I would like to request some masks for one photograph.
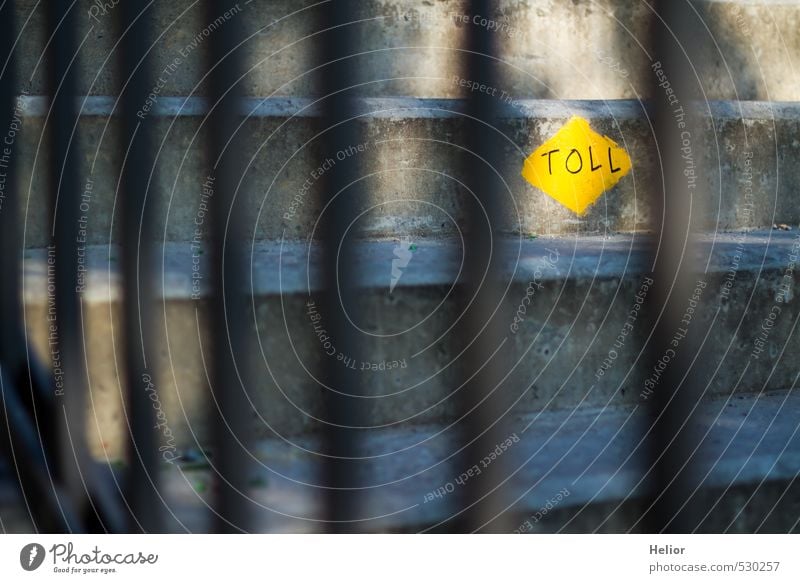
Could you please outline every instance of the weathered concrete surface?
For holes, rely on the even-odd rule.
[[[366,198],[358,203],[364,212],[356,226],[368,236],[457,236],[467,207],[474,203],[461,164],[466,133],[495,131],[463,117],[463,101],[377,98],[362,101],[365,143],[333,152],[322,152],[318,112],[310,100],[276,98],[246,102],[241,156],[250,162],[236,199],[251,220],[246,229],[257,239],[305,239],[317,236],[323,197],[321,176],[342,162],[359,164]],[[660,167],[646,112],[639,102],[551,101],[527,101],[506,109],[498,129],[505,133],[503,183],[498,182],[497,195],[505,200],[508,211],[497,231],[532,233],[541,235],[596,234],[643,230],[650,228],[652,191],[661,184]],[[696,195],[703,201],[693,219],[702,230],[744,229],[800,222],[800,105],[756,102],[712,102],[704,107],[706,132],[692,137],[690,154],[697,180]],[[204,189],[209,173],[203,149],[205,108],[201,99],[163,98],[155,107],[158,158],[152,196],[159,239],[182,242],[204,237],[209,223]],[[524,159],[552,135],[574,114],[589,119],[593,130],[609,136],[625,148],[633,161],[633,170],[580,217],[526,182],[520,175]],[[85,100],[78,133],[82,150],[80,174],[87,189],[86,226],[87,243],[102,244],[118,240],[119,218],[112,223],[122,150],[117,143],[118,118],[109,116],[114,104],[110,98],[93,97]],[[12,155],[19,156],[23,176],[19,186],[28,204],[23,204],[26,247],[44,247],[49,239],[47,169],[51,163],[40,142],[45,104],[42,98],[25,98],[21,102],[27,115]]]
[[[425,97],[458,97],[458,90],[451,77],[460,75],[459,50],[469,27],[486,26],[496,31],[505,80],[503,89],[515,98],[596,99],[636,98],[648,93],[651,15],[646,3],[623,0],[499,0],[492,15],[470,14],[464,0],[421,2],[414,0],[368,0],[356,2],[358,17],[351,29],[363,42],[364,54],[351,60],[368,84],[363,89],[367,95],[399,95]],[[708,36],[700,41],[709,46],[708,65],[699,69],[708,99],[800,100],[800,78],[796,73],[800,55],[800,7],[788,0],[770,2],[698,0],[694,3],[708,26]],[[236,13],[216,25],[244,27],[247,74],[243,88],[251,95],[310,95],[315,93],[310,71],[319,61],[313,50],[319,38],[318,10],[312,0],[283,0],[268,2],[242,0]],[[160,95],[188,95],[204,90],[201,81],[210,34],[201,3],[180,0],[154,3],[153,24],[155,71],[164,80],[157,85]],[[116,8],[100,9],[98,5],[115,3],[80,0],[77,5],[82,61],[79,87],[82,94],[116,94],[112,71],[117,55],[111,51],[119,37],[113,26]],[[44,5],[33,0],[18,2],[19,47],[22,73],[30,78],[27,87],[32,94],[44,94],[45,61],[39,61],[44,45]]]
[[[698,75],[702,80],[704,89],[712,99],[725,95],[728,99],[792,101],[800,100],[800,34],[800,5],[792,0],[699,0],[694,3],[709,32],[709,37],[701,43],[702,51],[693,60],[698,67]]]
[[[503,463],[509,479],[501,491],[518,532],[623,532],[643,530],[642,513],[646,506],[644,473],[646,416],[642,408],[614,406],[602,409],[583,408],[530,415],[511,414],[504,420],[511,444],[494,463]],[[791,391],[703,400],[696,427],[700,435],[707,434],[694,460],[697,469],[696,522],[691,528],[703,532],[787,532],[797,529],[798,506],[796,476],[799,459],[800,434],[796,433],[800,397]],[[362,459],[354,470],[362,482],[359,531],[419,531],[435,527],[457,511],[458,479],[471,467],[452,455],[460,442],[448,426],[432,424],[364,432]],[[322,519],[324,440],[310,436],[287,440],[265,439],[252,452],[259,463],[251,469],[250,498],[257,503],[250,509],[258,532],[313,532],[325,529]],[[169,532],[207,532],[212,526],[206,504],[211,504],[213,451],[209,460],[197,452],[192,463],[163,464],[161,493],[165,502],[162,511]],[[0,488],[0,515],[5,529],[17,532],[32,531],[9,488]],[[431,494],[445,487],[442,497]]]
[[[648,399],[644,380],[654,374],[644,366],[630,374],[648,324],[636,307],[652,290],[644,285],[646,257],[641,238],[619,237],[498,242],[498,251],[505,259],[508,288],[498,316],[505,337],[502,354],[521,411],[642,402]],[[449,329],[459,314],[452,294],[461,263],[461,242],[416,240],[417,248],[393,293],[389,293],[394,242],[361,243],[358,272],[364,274],[363,292],[347,302],[360,302],[365,320],[354,322],[367,334],[372,362],[351,364],[363,373],[369,395],[363,399],[371,426],[395,426],[449,418],[454,414],[455,369],[465,363],[454,359],[467,341]],[[699,382],[712,394],[790,387],[794,383],[800,339],[792,327],[800,312],[795,290],[798,275],[790,257],[800,248],[796,232],[791,233],[720,235],[704,240],[696,265],[709,263],[698,305],[693,304],[690,331],[698,336],[681,341],[680,349],[698,352]],[[287,244],[281,254],[279,244],[259,243],[252,254],[254,303],[240,307],[252,321],[250,341],[258,348],[256,384],[248,387],[254,405],[253,422],[260,432],[292,435],[320,429],[323,388],[316,379],[321,365],[340,358],[335,338],[330,338],[333,351],[315,333],[314,326],[327,331],[326,318],[318,304],[310,311],[307,301],[316,301],[319,289],[307,272],[308,250],[302,244]],[[205,285],[193,288],[193,272],[205,277],[209,270],[202,255],[194,272],[194,253],[188,244],[168,244],[164,250],[163,304],[158,307],[160,355],[153,374],[172,435],[180,445],[207,439],[205,363],[214,347],[206,326]],[[92,409],[89,418],[93,452],[120,456],[122,423],[119,360],[123,344],[119,311],[121,295],[114,249],[91,248],[84,310]],[[43,252],[30,252],[25,264],[25,304],[29,333],[42,356],[47,358],[46,277]],[[311,265],[319,265],[318,249],[311,252]]]

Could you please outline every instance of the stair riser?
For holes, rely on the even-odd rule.
[[[351,28],[361,39],[367,54],[352,61],[367,81],[379,80],[365,87],[367,94],[454,98],[459,92],[450,79],[460,71],[459,49],[469,28],[486,27],[495,31],[511,94],[516,98],[603,99],[632,98],[647,94],[651,14],[645,4],[613,0],[562,2],[558,0],[500,0],[491,15],[471,14],[462,0],[420,4],[412,0],[369,1],[355,2],[360,22]],[[800,96],[800,83],[794,69],[800,50],[796,32],[800,26],[800,8],[789,3],[767,3],[696,1],[696,5],[714,39],[707,39],[710,55],[705,64],[695,58],[708,98],[794,100]],[[245,28],[247,70],[251,71],[243,85],[249,95],[308,95],[314,93],[312,74],[316,9],[307,9],[313,1],[281,0],[277,2],[239,2],[236,12],[218,26],[237,25]],[[209,27],[201,5],[184,0],[156,4],[153,35],[157,40],[153,52],[155,73],[165,72],[161,95],[187,95],[198,90],[211,33],[194,45],[194,39]],[[119,37],[113,26],[116,1],[82,0],[78,4],[78,39],[86,39],[80,54],[82,61],[79,87],[82,94],[115,94],[112,71],[116,55],[110,52]],[[33,94],[44,94],[44,63],[38,63],[45,42],[44,8],[31,1],[21,2],[16,24],[20,30],[20,71],[33,77],[28,86]]]
[[[737,534],[766,533],[784,534],[797,532],[797,482],[789,478],[758,484],[730,485],[723,489],[709,489],[698,492],[691,499],[696,508],[702,510],[686,528],[687,532],[716,534],[723,533]],[[651,504],[650,500],[640,499],[614,500],[608,503],[567,506],[555,508],[529,530],[525,527],[525,532],[534,533],[645,533],[651,530],[649,522],[643,517]],[[531,523],[531,515],[520,518],[520,524]]]
[[[507,380],[519,398],[517,412],[554,408],[645,402],[648,397],[643,380],[654,372],[643,367],[630,373],[648,323],[635,306],[650,293],[634,260],[622,278],[608,276],[563,278],[566,271],[578,269],[562,256],[559,275],[545,274],[516,330],[512,331],[513,315],[530,288],[527,282],[513,283],[504,307],[503,336],[507,339],[499,354],[505,371],[518,364]],[[366,291],[358,298],[364,310],[363,327],[372,334],[395,334],[417,325],[427,314],[433,316],[413,330],[390,338],[369,338],[369,359],[379,370],[362,373],[370,395],[385,396],[361,401],[370,424],[378,425],[451,419],[456,409],[452,394],[457,385],[455,366],[445,367],[464,344],[451,335],[418,356],[413,356],[445,331],[457,314],[452,296],[437,310],[450,286],[399,287],[389,296],[390,264],[386,266],[386,288]],[[796,297],[785,303],[767,336],[764,352],[755,353],[755,339],[776,305],[775,295],[786,271],[772,267],[755,283],[755,273],[743,269],[725,297],[725,273],[709,275],[688,331],[706,342],[697,360],[702,363],[701,386],[709,394],[776,389],[792,385],[797,370],[793,356],[800,348],[800,339],[790,331],[800,312]],[[268,433],[268,426],[282,434],[297,434],[321,428],[312,418],[322,416],[323,390],[309,375],[339,357],[335,338],[316,337],[314,323],[330,337],[324,312],[316,308],[309,314],[307,294],[257,295],[254,308],[243,307],[256,322],[264,357],[258,355],[251,399],[264,420],[253,420],[259,431]],[[187,446],[196,438],[205,443],[209,434],[204,406],[208,401],[205,369],[213,355],[212,339],[205,329],[205,300],[166,299],[158,337],[166,340],[152,375],[170,431],[162,445]],[[93,404],[90,426],[92,450],[99,455],[102,443],[113,457],[123,452],[119,373],[114,363],[122,363],[123,335],[117,302],[92,301],[85,306],[87,348]],[[42,355],[46,355],[46,303],[28,301],[25,309],[31,334]],[[364,367],[347,356],[338,366]],[[694,351],[687,337],[676,350]],[[754,296],[741,319],[751,292]],[[653,391],[664,390],[656,381]],[[206,354],[201,358],[200,341]]]
[[[651,487],[667,487],[648,478],[650,444],[644,436],[649,425],[647,411],[624,408],[561,410],[504,419],[504,434],[510,437],[486,448],[487,454],[494,449],[498,456],[477,462],[478,470],[500,463],[504,483],[496,490],[506,507],[508,532],[636,532],[653,530],[646,514],[651,509]],[[797,530],[797,442],[796,421],[800,404],[791,390],[758,395],[741,395],[734,399],[703,399],[691,421],[692,435],[701,440],[683,477],[694,492],[677,527],[705,532],[784,532]],[[459,433],[436,423],[422,426],[367,432],[360,436],[359,451],[363,457],[349,468],[349,475],[365,487],[354,493],[361,531],[372,532],[464,529],[453,520],[467,484],[485,485],[488,473],[472,471],[474,462],[453,454],[463,441]],[[319,487],[326,483],[324,435],[294,438],[258,440],[250,449],[255,461],[248,469],[247,495],[264,506],[252,511],[253,528],[262,532],[316,532],[325,513]],[[216,461],[212,451],[210,464],[201,458],[174,465],[162,464],[158,479],[166,511],[163,528],[169,532],[206,532],[213,528],[213,517],[207,507],[213,500]],[[6,482],[0,484],[0,514],[7,532],[32,532],[25,505],[13,494],[13,474],[5,467]]]
[[[240,155],[251,162],[238,196],[253,221],[247,228],[258,239],[305,238],[317,235],[323,175],[342,161],[361,163],[364,191],[368,193],[358,225],[364,234],[378,237],[455,235],[471,197],[457,182],[466,180],[458,167],[465,131],[487,131],[485,127],[467,126],[456,101],[392,100],[367,100],[365,107],[374,114],[364,118],[366,142],[332,152],[322,152],[318,139],[319,121],[301,100],[271,100],[262,105],[243,127],[245,138]],[[651,218],[651,190],[661,183],[651,128],[636,103],[547,102],[530,102],[510,113],[501,126],[508,139],[503,152],[505,179],[511,194],[498,189],[509,210],[501,230],[541,234],[586,234],[647,229]],[[696,193],[703,195],[695,217],[698,228],[708,230],[739,229],[800,221],[800,141],[800,107],[757,103],[737,105],[718,103],[711,105],[716,139],[705,149],[699,136],[691,144],[697,175]],[[524,159],[557,131],[573,114],[588,118],[593,129],[618,141],[632,157],[633,170],[580,217],[526,182],[520,175]],[[167,241],[186,241],[205,236],[208,226],[207,199],[203,195],[209,173],[203,150],[202,107],[192,100],[178,118],[158,118],[157,131],[160,150],[154,198],[159,204],[156,232]],[[87,243],[107,243],[118,239],[119,218],[110,229],[121,155],[116,142],[118,120],[108,121],[109,101],[98,99],[88,101],[80,125],[82,151],[80,175],[87,192]],[[40,142],[42,101],[26,100],[28,113],[18,142],[23,171],[20,187],[29,198],[25,215],[27,247],[43,247],[48,240],[46,169],[50,163],[44,148],[35,157]],[[174,115],[180,108],[179,99],[160,104],[151,114]]]

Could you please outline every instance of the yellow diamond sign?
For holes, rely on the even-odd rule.
[[[626,151],[608,137],[599,134],[591,128],[588,121],[579,117],[573,117],[551,138],[534,151],[524,162],[522,175],[527,181],[579,215],[583,215],[586,211],[601,195],[619,182],[631,170],[631,161]]]

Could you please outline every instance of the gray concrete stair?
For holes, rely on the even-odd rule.
[[[507,371],[508,431],[515,439],[504,460],[515,470],[501,489],[521,532],[621,532],[642,529],[647,475],[642,449],[648,400],[659,387],[659,370],[647,370],[638,351],[649,324],[637,308],[655,285],[648,273],[653,189],[660,183],[659,162],[647,111],[652,83],[651,17],[647,3],[621,0],[499,0],[492,15],[467,14],[465,1],[365,0],[357,3],[361,18],[349,26],[366,50],[349,63],[364,77],[358,104],[365,142],[337,152],[323,152],[314,68],[323,62],[313,49],[320,39],[312,0],[242,0],[233,12],[206,23],[199,2],[157,2],[152,14],[156,84],[139,117],[154,121],[158,163],[153,192],[160,259],[157,357],[140,388],[153,394],[163,451],[181,461],[163,464],[165,514],[172,532],[207,530],[214,458],[203,455],[209,441],[207,364],[215,343],[208,330],[209,293],[208,202],[216,194],[204,152],[208,108],[202,78],[209,38],[222,26],[246,27],[242,157],[250,162],[237,197],[250,219],[251,304],[244,306],[259,359],[250,391],[251,422],[259,437],[250,495],[263,507],[258,528],[278,532],[321,529],[324,392],[317,375],[325,365],[357,367],[368,393],[357,401],[366,410],[360,478],[365,484],[360,527],[367,531],[433,531],[458,511],[455,494],[431,495],[466,471],[455,454],[458,369],[477,365],[457,358],[468,341],[451,327],[458,317],[469,192],[459,181],[468,134],[498,130],[504,137],[505,208],[494,243],[505,286],[497,314],[504,334],[496,355]],[[696,60],[706,102],[684,105],[699,115],[704,135],[692,135],[692,156],[702,203],[693,217],[698,236],[695,298],[685,298],[691,333],[676,350],[692,353],[703,393],[698,429],[706,436],[697,460],[702,481],[695,497],[710,512],[697,518],[698,532],[797,531],[799,397],[796,393],[799,307],[795,292],[800,230],[800,80],[793,67],[800,56],[800,4],[786,0],[692,0],[713,41]],[[114,18],[118,1],[78,0],[80,170],[83,183],[80,276],[90,397],[87,433],[92,456],[114,469],[124,465],[125,442],[121,303],[128,300],[120,279],[118,179],[123,152],[119,149]],[[22,172],[18,187],[24,214],[24,312],[30,341],[41,358],[50,363],[48,242],[49,154],[42,136],[46,116],[44,10],[41,2],[21,0],[17,19],[23,88],[11,141]],[[354,321],[369,344],[369,363],[338,353],[321,306],[319,229],[323,175],[344,160],[361,163],[363,183],[357,252],[360,294],[343,302],[350,309],[357,300],[364,321]],[[620,144],[632,158],[633,171],[579,217],[521,178],[523,160],[576,114]],[[503,111],[496,129],[467,120],[461,48],[470,27],[490,27],[498,36],[503,86],[489,88]],[[0,467],[0,532],[31,531],[23,506],[8,488],[13,469]],[[414,253],[398,280],[392,266],[400,241]]]
[[[641,517],[647,507],[648,468],[644,450],[649,426],[643,406],[614,405],[508,416],[506,420],[511,445],[497,458],[511,471],[500,490],[519,532],[635,532],[647,528]],[[695,499],[703,509],[692,528],[698,532],[796,532],[800,434],[800,397],[793,390],[750,394],[733,393],[698,403],[699,413],[695,428],[702,441],[695,458],[698,478]],[[445,423],[365,431],[359,474],[364,483],[359,531],[423,531],[433,529],[458,512],[459,479],[470,467],[459,467],[457,437]],[[325,527],[321,520],[322,440],[308,436],[288,440],[266,439],[257,446],[249,496],[258,505],[256,525],[260,532],[314,532]],[[214,453],[194,453],[191,460],[162,466],[164,517],[171,532],[201,532],[209,529]],[[7,487],[0,489],[0,523],[5,532],[29,530],[24,509]]]
[[[424,2],[409,0],[362,0],[355,2],[360,18],[349,28],[362,39],[365,54],[351,60],[369,82],[364,91],[375,96],[457,97],[458,89],[451,78],[459,73],[459,51],[468,28],[482,26],[497,32],[506,83],[503,88],[514,98],[591,99],[637,98],[648,93],[650,55],[650,11],[646,3],[623,0],[499,0],[492,15],[470,14],[463,0]],[[209,37],[217,27],[234,24],[245,28],[246,77],[243,88],[253,96],[280,95],[308,96],[314,93],[311,70],[317,63],[313,50],[319,27],[312,23],[320,4],[311,0],[281,0],[274,2],[242,0],[234,13],[207,22],[198,3],[183,0],[156,3],[153,16],[155,70],[164,80],[156,85],[158,95],[188,95],[205,89],[200,85]],[[796,73],[800,44],[796,32],[800,26],[800,6],[789,0],[695,0],[694,6],[706,25],[712,50],[698,74],[708,99],[793,100],[800,98],[800,80]],[[110,51],[119,38],[112,25],[116,1],[84,0],[77,2],[81,64],[80,93],[105,95],[117,92],[112,75],[116,55]],[[39,60],[44,44],[44,5],[33,0],[23,0],[16,21],[20,31],[21,71],[30,78],[27,85],[31,94],[43,94],[45,62]]]
[[[367,194],[357,226],[368,236],[457,236],[472,196],[460,185],[459,156],[464,156],[465,131],[492,131],[464,118],[464,101],[408,98],[378,98],[361,101],[366,143],[335,152],[321,152],[318,109],[310,99],[288,98],[251,99],[246,102],[242,156],[250,162],[237,197],[246,208],[254,238],[271,240],[316,238],[323,197],[321,176],[343,160],[362,163],[362,185]],[[650,229],[652,188],[660,183],[659,165],[651,127],[641,103],[634,101],[580,101],[528,100],[506,108],[498,129],[505,134],[503,175],[509,190],[499,193],[509,210],[501,228],[505,232],[544,235],[589,235]],[[696,214],[696,228],[709,231],[751,229],[781,223],[800,224],[800,104],[749,102],[712,102],[701,106],[707,134],[691,138],[697,182],[705,210]],[[157,118],[158,161],[152,190],[161,241],[186,241],[207,236],[208,192],[214,192],[203,150],[206,106],[201,98],[162,98],[149,113]],[[587,118],[596,132],[608,135],[628,151],[633,163],[633,170],[580,217],[526,182],[520,174],[525,159],[575,115]],[[105,244],[118,241],[120,217],[113,217],[122,154],[117,143],[118,119],[112,115],[114,99],[88,96],[82,103],[80,126],[82,156],[80,173],[85,187],[82,210],[87,244]],[[24,168],[19,187],[24,200],[25,246],[42,248],[49,243],[47,172],[49,154],[39,147],[46,108],[45,98],[22,98],[23,130],[14,151]]]
[[[497,240],[497,251],[503,259],[507,290],[500,309],[504,339],[500,350],[521,412],[635,404],[648,400],[644,382],[654,371],[631,372],[647,323],[635,308],[653,289],[647,285],[645,236]],[[350,364],[361,370],[368,390],[366,408],[370,426],[391,428],[452,418],[461,340],[449,328],[458,315],[454,294],[461,263],[461,240],[420,240],[394,291],[390,290],[394,241],[364,241],[358,244],[362,293],[344,304],[361,303],[365,321],[354,322],[368,335],[371,362]],[[685,304],[693,309],[691,331],[699,336],[697,348],[687,341],[679,349],[697,351],[701,382],[712,395],[779,389],[794,383],[799,337],[794,331],[800,311],[794,291],[797,277],[790,258],[797,252],[799,231],[711,234],[700,240],[697,265],[708,265],[697,303],[687,296]],[[250,252],[253,304],[241,307],[252,320],[252,341],[259,347],[257,383],[249,393],[254,405],[253,424],[263,435],[299,435],[321,429],[323,390],[314,376],[318,368],[337,356],[315,330],[326,330],[318,289],[319,247],[288,242],[255,242]],[[180,446],[207,439],[207,373],[210,339],[206,330],[208,255],[184,242],[163,245],[158,332],[161,349],[153,377],[170,430],[169,438]],[[83,306],[91,394],[89,438],[95,455],[118,458],[124,450],[119,356],[122,350],[119,269],[115,247],[89,247]],[[42,356],[48,357],[46,251],[28,250],[25,261],[25,305],[29,334]],[[761,345],[755,343],[776,305],[780,311]]]

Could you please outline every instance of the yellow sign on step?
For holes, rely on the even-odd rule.
[[[593,131],[587,120],[574,116],[551,138],[543,144],[525,160],[522,175],[527,181],[579,215],[583,215],[586,211],[601,195],[619,182],[631,170],[631,161],[626,151],[609,138]]]

